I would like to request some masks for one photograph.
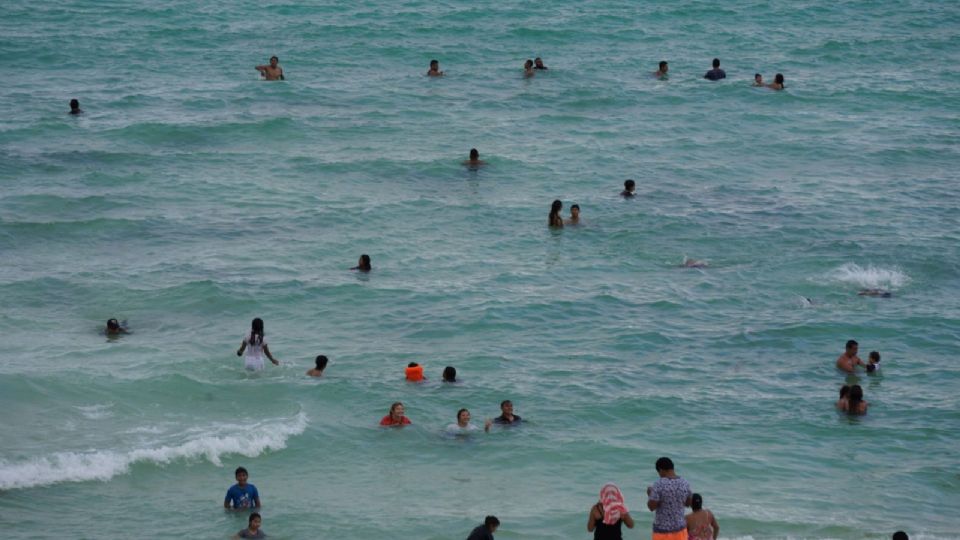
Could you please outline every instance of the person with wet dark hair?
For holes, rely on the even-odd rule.
[[[858,343],[854,340],[847,340],[845,347],[845,352],[838,357],[836,363],[837,368],[848,373],[854,373],[856,366],[865,366],[861,359],[857,356],[858,348]]]
[[[562,201],[556,199],[552,204],[550,213],[548,219],[548,223],[549,227],[556,228],[562,228],[564,225],[563,219],[560,213],[562,209]]]
[[[128,333],[127,329],[115,318],[110,318],[106,323],[105,333],[109,336],[114,336]]]
[[[764,87],[763,79],[762,74],[758,73],[756,73],[754,77],[754,81],[752,85],[752,86],[757,87]]]
[[[784,81],[784,77],[781,73],[777,73],[774,78],[774,82],[766,85],[770,89],[779,91],[785,89]]]
[[[370,272],[372,269],[371,260],[370,256],[366,254],[362,254],[358,261],[358,266],[350,268],[350,270],[362,272]]]
[[[667,61],[660,61],[658,65],[658,70],[652,73],[654,77],[662,79],[667,77],[668,73],[668,69],[669,69]]]
[[[534,69],[537,70],[548,70],[548,68],[544,65],[543,60],[539,57],[538,57],[534,59]]]
[[[272,56],[269,61],[269,65],[261,65],[255,66],[255,68],[265,80],[270,81],[285,80],[283,68],[279,66],[279,60],[277,56]]]
[[[324,355],[318,355],[315,359],[315,367],[307,371],[306,375],[313,377],[321,377],[328,363],[328,358]]]
[[[476,148],[471,148],[469,152],[469,159],[462,162],[462,164],[470,168],[476,168],[481,166],[486,163],[480,159],[480,154]]]
[[[498,518],[489,514],[485,519],[483,524],[473,529],[467,539],[468,540],[494,540],[493,534],[499,526],[500,522]]]
[[[834,406],[839,410],[846,411],[849,405],[849,401],[850,385],[843,385],[839,391],[839,398]]]
[[[726,78],[725,70],[720,69],[720,61],[717,57],[712,60],[712,69],[707,72],[704,76],[704,78],[709,80],[714,81],[720,80]]]
[[[531,77],[535,75],[534,64],[533,60],[527,59],[524,65],[524,77]]]
[[[868,358],[868,364],[865,366],[868,373],[875,373],[879,372],[880,368],[880,353],[877,351],[870,351]]]
[[[689,540],[716,540],[719,535],[719,526],[714,516],[710,510],[702,508],[703,503],[701,494],[695,493],[691,497],[691,507],[693,512],[685,516]]]
[[[237,351],[237,356],[243,356],[246,350],[245,363],[246,369],[256,371],[262,370],[264,366],[263,356],[265,356],[275,365],[279,365],[279,361],[273,357],[268,347],[264,334],[264,321],[258,317],[252,320],[250,333],[244,337],[241,347]]]
[[[684,507],[692,504],[692,492],[687,481],[675,474],[673,461],[667,457],[661,457],[656,461],[655,465],[659,478],[654,484],[647,488],[648,500],[648,510],[656,512],[653,523],[653,540],[672,540],[678,532],[686,532],[687,526],[684,517]]]
[[[845,410],[849,415],[863,415],[867,414],[868,404],[863,398],[863,388],[859,385],[854,385],[850,387],[848,404]]]
[[[74,115],[82,114],[83,110],[80,108],[79,101],[75,98],[70,100],[69,104],[70,106],[70,110],[69,114]]]
[[[629,179],[624,182],[624,190],[619,195],[625,198],[629,198],[635,196],[636,183],[633,179]]]
[[[456,383],[457,381],[456,377],[457,371],[454,367],[450,366],[446,366],[442,373],[442,381],[448,383]]]
[[[426,75],[432,77],[439,77],[444,75],[444,72],[439,70],[439,61],[435,59],[430,61],[429,69]]]
[[[908,534],[902,531],[898,531],[893,534],[892,539],[893,540],[909,540]]]
[[[578,204],[573,204],[570,208],[570,218],[564,224],[571,225],[580,225],[580,208]]]

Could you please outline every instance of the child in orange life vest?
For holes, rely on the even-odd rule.
[[[421,382],[426,379],[423,374],[423,367],[415,362],[410,362],[405,369],[405,377],[407,381],[414,382]]]

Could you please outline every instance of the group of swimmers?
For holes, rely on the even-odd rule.
[[[880,363],[881,357],[879,351],[870,351],[868,358],[868,363],[864,363],[858,356],[858,342],[854,340],[848,340],[845,345],[845,351],[836,359],[836,368],[847,374],[854,374],[858,366],[863,367],[867,373],[878,374],[880,370]],[[838,410],[854,415],[863,415],[867,413],[869,403],[863,399],[863,390],[861,385],[843,385],[839,392],[839,398],[835,405]]]

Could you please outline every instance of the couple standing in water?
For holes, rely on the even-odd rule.
[[[580,209],[579,205],[575,204],[570,207],[570,216],[568,220],[564,221],[561,212],[563,205],[562,200],[555,200],[552,204],[551,210],[548,219],[548,225],[552,228],[562,228],[566,225],[580,225]]]

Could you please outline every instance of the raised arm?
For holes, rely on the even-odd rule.
[[[602,519],[602,512],[599,511],[598,507],[599,503],[592,506],[588,515],[587,532],[593,532],[596,526],[595,524],[598,519]]]

